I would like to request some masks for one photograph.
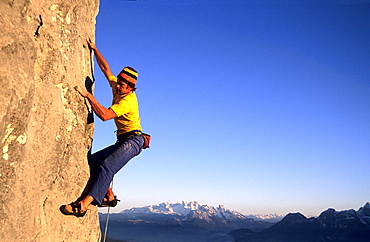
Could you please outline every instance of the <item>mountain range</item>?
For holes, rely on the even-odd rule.
[[[133,208],[117,213],[110,214],[108,236],[123,241],[149,241],[153,242],[160,241],[210,241],[214,242],[245,241],[367,241],[370,236],[370,204],[368,203],[357,211],[352,209],[338,212],[333,209],[329,209],[323,212],[317,217],[307,218],[299,213],[290,213],[284,217],[279,215],[244,215],[238,212],[229,210],[222,205],[216,206],[200,205],[197,201],[191,202],[165,203],[137,208]],[[101,227],[104,229],[106,214],[100,214]]]
[[[285,216],[281,221],[262,231],[258,232],[254,232],[249,229],[239,229],[228,233],[233,237],[235,242],[272,241],[276,242],[293,241],[342,241],[355,242],[353,241],[370,242],[370,204],[367,203],[357,211],[352,209],[343,211],[337,211],[331,208],[323,212],[317,217],[306,218],[305,216],[300,213],[291,213]]]
[[[257,232],[267,228],[274,224],[269,219],[279,219],[279,215],[268,215],[266,221],[261,219],[248,217],[238,212],[227,209],[221,205],[217,207],[202,205],[195,201],[190,202],[164,203],[157,205],[151,205],[143,207],[127,209],[119,213],[110,214],[109,223],[109,231],[108,235],[112,238],[128,241],[195,241],[232,241],[232,237],[228,235],[230,231],[241,228],[247,228],[253,231]],[[101,227],[104,228],[106,214],[100,214]]]
[[[227,209],[222,205],[216,207],[205,205],[200,205],[197,201],[187,202],[181,201],[183,202],[171,203],[165,202],[158,205],[151,205],[137,208],[133,208],[122,211],[121,214],[131,215],[146,214],[163,214],[183,217],[190,216],[190,214],[197,210],[202,211],[209,216],[216,216],[220,218],[232,220],[239,219],[243,220],[250,218],[257,220],[261,220],[271,222],[277,222],[281,220],[284,216],[277,214],[268,214],[264,215],[258,214],[254,214],[244,215],[238,212]]]

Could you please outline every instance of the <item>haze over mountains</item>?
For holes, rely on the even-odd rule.
[[[293,241],[352,241],[352,239],[362,239],[356,241],[370,241],[365,239],[370,238],[370,204],[368,203],[357,211],[352,209],[338,212],[333,209],[328,209],[316,218],[307,218],[299,213],[291,213],[284,217],[277,215],[244,215],[236,211],[232,211],[221,205],[217,207],[201,205],[197,202],[164,203],[137,208],[126,209],[120,213],[115,213],[110,215],[108,235],[113,238],[128,241],[195,241],[258,241],[263,240],[284,241],[293,239]],[[100,214],[103,228],[105,221],[105,214]]]

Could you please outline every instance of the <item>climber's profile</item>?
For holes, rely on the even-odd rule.
[[[94,52],[97,63],[103,73],[112,89],[113,97],[112,105],[108,108],[103,107],[94,97],[93,95],[81,87],[77,86],[75,88],[81,96],[87,99],[96,115],[103,121],[114,119],[117,129],[117,139],[116,143],[93,154],[89,158],[90,171],[91,175],[86,191],[86,195],[83,196],[75,202],[60,207],[61,212],[66,215],[73,215],[79,217],[84,216],[88,208],[91,204],[95,204],[99,206],[106,206],[113,207],[117,205],[118,200],[110,187],[114,175],[129,161],[140,153],[142,149],[148,147],[148,136],[142,133],[142,128],[140,122],[138,102],[135,92],[135,87],[138,77],[137,71],[131,67],[124,67],[120,73],[116,76],[113,75],[109,65],[98,49],[91,40],[88,40],[88,46]]]

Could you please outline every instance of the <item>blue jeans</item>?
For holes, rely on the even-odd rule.
[[[118,140],[115,144],[108,147],[93,154],[89,157],[90,173],[91,173],[90,180],[92,186],[88,194],[94,198],[99,205],[101,204],[112,181],[115,174],[134,157],[140,154],[143,146],[144,140],[142,136],[133,134],[124,139]]]

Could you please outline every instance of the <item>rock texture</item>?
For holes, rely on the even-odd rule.
[[[95,20],[98,10],[98,0],[1,0],[0,5],[0,89],[0,139],[1,143],[0,156],[0,233],[1,241],[98,241],[100,236],[97,209],[93,208],[82,218],[62,215],[59,210],[60,205],[74,201],[80,196],[86,184],[89,174],[87,155],[91,147],[93,131],[90,108],[85,100],[72,88],[77,85],[91,84],[92,76],[92,61],[90,51],[86,45],[86,38],[94,38],[95,28]]]

